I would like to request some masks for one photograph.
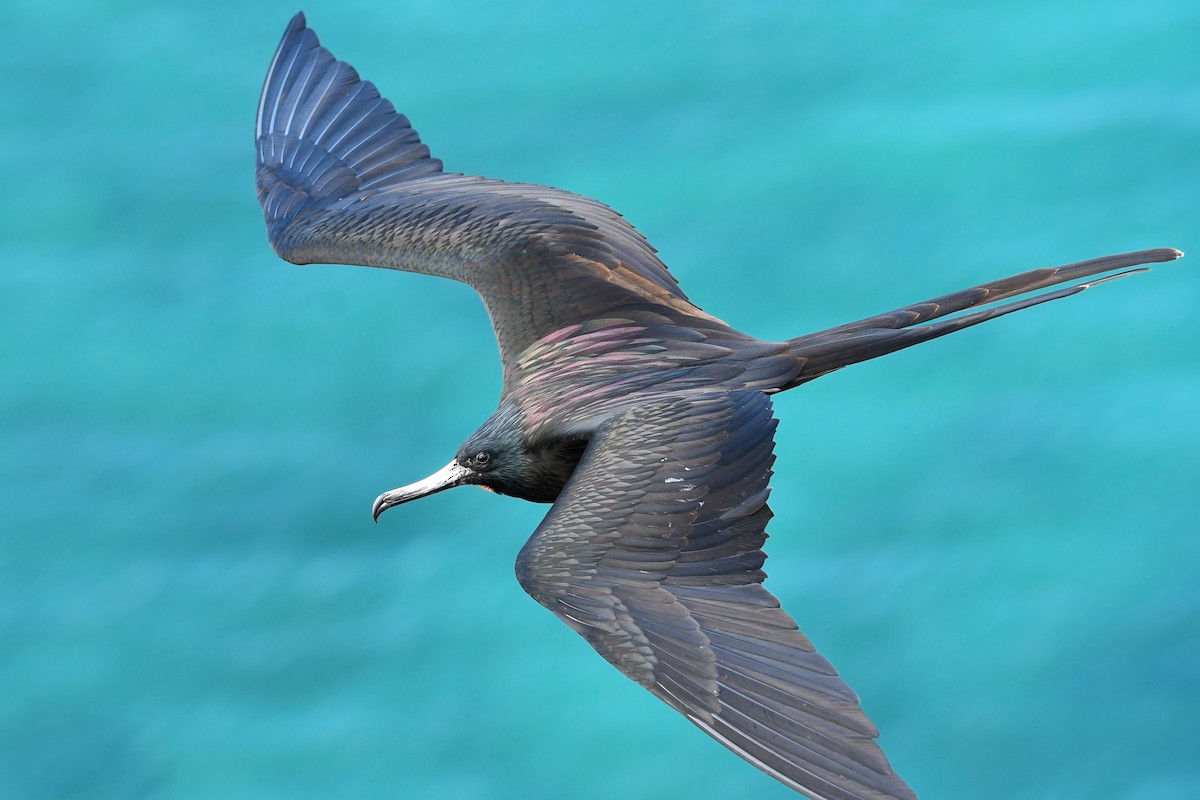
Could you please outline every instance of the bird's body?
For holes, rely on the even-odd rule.
[[[588,640],[607,660],[748,761],[811,798],[915,798],[887,763],[855,695],[762,586],[774,428],[770,396],[846,366],[1088,288],[1125,272],[1010,301],[1029,292],[1180,254],[1170,249],[1143,251],[1026,273],[795,339],[768,343],[736,330],[692,304],[646,240],[613,210],[593,200],[551,188],[445,173],[403,117],[348,65],[332,58],[297,14],[286,31],[265,82],[257,122],[257,184],[272,246],[290,262],[359,264],[434,274],[465,282],[480,293],[493,323],[503,364],[501,404],[444,469],[424,480],[379,496],[373,512],[458,485],[473,484],[553,507],[518,555],[517,576],[525,590]]]

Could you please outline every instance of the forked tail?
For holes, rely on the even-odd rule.
[[[939,337],[1015,311],[1075,294],[1098,284],[1148,270],[1144,268],[1125,271],[928,324],[932,320],[1056,285],[1142,264],[1171,261],[1182,256],[1183,252],[1170,248],[1159,248],[1103,257],[1059,267],[1039,269],[991,282],[857,321],[789,340],[794,353],[806,360],[805,369],[785,389],[801,384],[848,365],[871,359]]]

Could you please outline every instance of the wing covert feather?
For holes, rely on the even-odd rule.
[[[844,800],[916,797],[892,769],[874,741],[878,731],[860,709],[857,697],[762,585],[765,541],[775,422],[768,397],[756,391],[686,395],[649,401],[620,413],[597,430],[572,478],[518,557],[517,574],[525,590],[588,640],[607,660],[748,761],[810,797]]]

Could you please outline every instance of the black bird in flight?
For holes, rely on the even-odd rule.
[[[692,304],[649,243],[614,210],[594,200],[557,189],[446,172],[404,117],[349,65],[334,59],[298,14],[290,23],[269,68],[256,117],[257,189],[273,249],[289,262],[355,264],[440,275],[469,284],[481,295],[493,324],[504,369],[500,406],[442,470],[424,480],[384,493],[374,503],[375,518],[392,506],[465,484],[553,506],[518,555],[515,572],[524,590],[585,638],[605,659],[735,753],[799,792],[828,800],[916,797],[885,759],[855,694],[762,585],[774,429],[771,395],[850,365],[932,339],[1017,310],[1073,294],[1131,271],[1083,281],[1098,274],[1181,256],[1175,249],[1146,250],[1028,272],[794,339],[769,343],[740,332]],[[951,315],[1069,282],[1065,287],[967,313]]]

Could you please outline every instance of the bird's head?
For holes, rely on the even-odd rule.
[[[439,471],[417,482],[383,493],[375,500],[372,511],[376,520],[388,508],[461,485],[477,485],[490,490],[502,492],[506,474],[513,469],[518,461],[517,454],[488,443],[472,443],[468,441],[458,452],[453,460]]]
[[[388,508],[461,485],[475,485],[502,494],[526,496],[522,488],[530,482],[530,459],[518,426],[506,419],[494,416],[462,445],[452,461],[440,470],[426,478],[408,485],[381,494],[375,501],[372,514],[376,520]]]
[[[536,502],[554,502],[578,464],[587,444],[587,439],[571,437],[529,443],[523,435],[519,412],[503,404],[492,417],[460,447],[454,459],[442,469],[425,479],[384,493],[377,498],[372,509],[375,520],[388,508],[461,485],[476,485],[494,492]]]

